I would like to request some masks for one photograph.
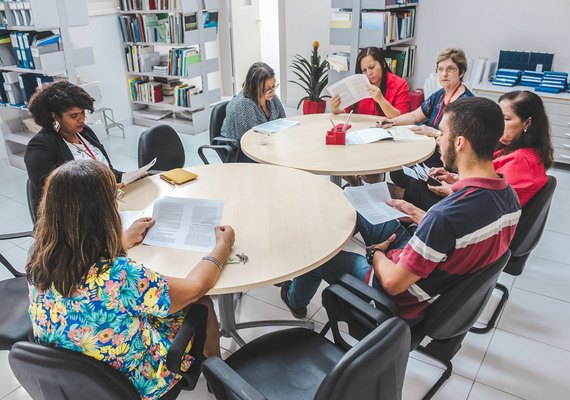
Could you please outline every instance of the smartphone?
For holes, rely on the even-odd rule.
[[[442,184],[441,182],[430,176],[427,177],[426,183],[432,186],[441,186]]]

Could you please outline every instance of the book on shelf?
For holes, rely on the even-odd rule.
[[[205,28],[215,27],[217,32],[218,28],[218,21],[219,15],[217,11],[203,11],[204,21],[204,28]]]
[[[406,78],[410,77],[414,75],[416,45],[411,46],[393,46],[384,53],[386,61],[392,72],[401,77]]]
[[[198,63],[202,60],[199,52],[197,46],[192,47],[188,47],[172,49],[169,50],[169,75],[180,76],[190,76],[190,65]]]
[[[202,93],[202,90],[193,85],[186,83],[182,83],[174,88],[174,105],[181,107],[195,108],[199,108],[202,104],[198,105],[192,103],[192,96]]]
[[[331,15],[330,28],[339,28],[343,29],[352,27],[352,13],[348,11],[340,11],[338,12],[333,12]]]

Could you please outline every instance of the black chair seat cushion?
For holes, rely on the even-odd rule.
[[[27,281],[25,277],[21,277],[0,281],[0,350],[9,350],[15,342],[28,340],[28,333],[31,329],[31,321],[28,312],[29,302]]]
[[[224,361],[258,391],[273,400],[306,399],[313,399],[321,383],[343,356],[344,352],[332,343],[314,331],[302,328],[295,328],[270,333],[254,340]],[[281,377],[277,382],[274,377]]]

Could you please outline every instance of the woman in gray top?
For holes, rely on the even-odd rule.
[[[277,119],[286,117],[285,112],[279,99],[275,94],[275,89],[280,85],[276,82],[274,70],[266,64],[261,62],[257,62],[250,67],[245,80],[242,86],[242,91],[229,102],[226,109],[226,116],[221,131],[222,136],[240,141],[242,135],[254,126]],[[237,162],[254,162],[240,151]]]

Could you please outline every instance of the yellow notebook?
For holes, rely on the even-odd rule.
[[[177,168],[160,174],[160,178],[172,185],[180,185],[197,178],[197,175],[191,172],[185,170],[181,168]]]

